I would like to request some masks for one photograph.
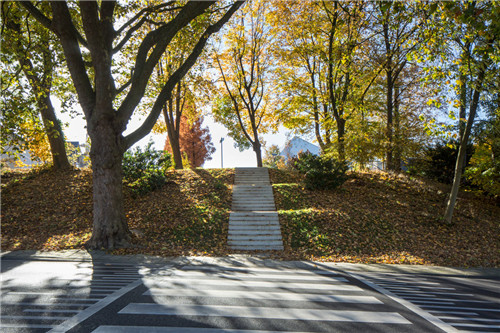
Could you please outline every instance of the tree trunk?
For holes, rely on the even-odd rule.
[[[346,161],[345,160],[345,123],[346,123],[345,119],[341,118],[340,117],[337,121],[337,130],[338,146],[339,160],[342,162]]]
[[[463,167],[464,167],[466,150],[469,137],[476,113],[479,101],[481,88],[484,80],[486,68],[484,60],[481,69],[478,75],[478,83],[474,91],[472,102],[470,106],[469,116],[463,136],[460,141],[459,152],[457,157],[454,177],[453,184],[451,189],[444,216],[445,222],[450,225],[452,224],[452,217],[458,194]]]
[[[93,177],[93,230],[91,239],[88,241],[87,246],[96,249],[110,249],[129,246],[130,232],[124,215],[122,187],[122,167],[123,151],[119,144],[120,140],[120,135],[114,132],[111,122],[102,121],[94,128],[89,130],[92,139],[91,154]]]
[[[394,153],[393,166],[395,171],[401,171],[402,153],[401,131],[400,118],[399,87],[397,84],[394,91],[394,149]]]
[[[179,137],[174,134],[175,135],[170,135],[170,131],[169,133],[169,141],[172,151],[174,159],[175,169],[183,169],[183,166],[182,155],[180,150]]]
[[[57,118],[48,93],[47,96],[37,99],[39,108],[44,126],[49,142],[53,161],[53,165],[56,170],[69,169],[70,167],[66,151],[64,135],[59,121]]]
[[[460,88],[460,97],[459,120],[459,135],[460,141],[463,137],[465,132],[466,126],[466,116],[467,94],[467,88],[466,79],[467,79],[465,74],[461,73],[460,78],[462,84]],[[465,172],[465,162],[467,157],[467,153],[465,149],[462,159],[461,164],[461,173]]]
[[[169,115],[166,105],[163,109],[167,130],[168,139],[172,152],[174,159],[175,169],[183,169],[182,155],[180,150],[179,135],[180,127],[178,124],[177,129],[175,125],[177,121],[171,118],[173,117]],[[171,101],[169,101],[170,103],[169,107],[173,107]],[[179,121],[180,123],[180,118]]]
[[[260,141],[259,143],[258,138],[253,144],[253,150],[255,151],[256,155],[257,163],[257,167],[263,167],[262,159],[261,146]]]
[[[387,139],[386,162],[386,170],[394,170],[393,153],[393,88],[392,71],[388,70],[386,74],[387,90],[386,102],[387,114],[387,118],[386,135]]]

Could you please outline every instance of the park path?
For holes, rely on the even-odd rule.
[[[274,200],[272,187],[270,183],[268,169],[266,168],[236,168],[233,192],[232,210],[230,214],[229,227],[228,243],[231,249],[236,250],[283,250],[283,245],[279,221]]]

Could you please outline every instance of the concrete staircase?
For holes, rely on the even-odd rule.
[[[236,168],[233,190],[232,212],[230,213],[228,243],[231,249],[236,250],[283,250],[283,246],[281,232],[272,189],[267,168]]]

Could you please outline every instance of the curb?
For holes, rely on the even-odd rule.
[[[500,268],[460,268],[436,266],[412,265],[368,264],[344,263],[317,262],[311,261],[285,261],[269,259],[265,256],[238,254],[221,257],[165,257],[142,255],[110,255],[104,251],[92,250],[94,251],[78,250],[52,251],[21,250],[17,251],[0,252],[0,260],[51,261],[73,261],[119,263],[126,263],[144,266],[157,265],[191,266],[195,265],[234,268],[255,268],[262,267],[266,268],[309,269],[337,270],[341,272],[359,273],[370,272],[412,274],[424,274],[450,276],[485,277],[500,278]]]

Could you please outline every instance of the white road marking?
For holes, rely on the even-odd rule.
[[[351,276],[383,294],[405,307],[446,332],[458,332],[458,330],[428,312],[423,310],[417,306],[414,305],[410,302],[404,299],[376,284],[369,281],[363,277],[353,273],[349,273]]]
[[[91,333],[200,333],[201,329],[205,333],[284,333],[283,331],[251,330],[229,329],[209,328],[189,327],[163,327],[141,326],[100,326],[95,330]],[[315,333],[313,332],[293,332],[296,333]]]
[[[422,305],[422,307],[430,308],[434,308],[439,309],[439,308],[444,309],[448,308],[459,309],[476,311],[495,312],[500,312],[500,309],[481,308],[463,307],[454,305],[452,306],[447,306],[429,305]]]
[[[19,323],[20,324],[8,323],[0,322],[0,327],[3,328],[22,328],[41,329],[50,329],[54,327],[56,325],[45,325],[37,324]]]
[[[49,333],[60,333],[65,332],[79,324],[85,320],[113,302],[125,294],[142,284],[141,278],[131,283],[127,286],[113,293],[107,297],[98,301],[97,303],[91,305],[86,309],[82,311],[50,330]]]
[[[214,274],[207,274],[200,272],[176,272],[170,276],[173,278],[180,277],[189,279],[210,278],[239,279],[247,279],[251,278],[266,279],[266,280],[273,279],[277,279],[282,281],[289,280],[304,280],[342,282],[348,282],[344,277],[334,276],[329,276],[309,274],[258,274],[236,273],[232,274],[228,273]]]
[[[290,289],[326,290],[337,290],[360,291],[363,290],[355,285],[340,283],[331,284],[315,283],[290,283],[282,282],[260,281],[247,281],[222,279],[212,280],[206,280],[200,279],[195,283],[191,280],[187,281],[183,278],[171,278],[165,277],[160,280],[155,278],[154,283],[151,287],[168,288],[177,288],[181,287],[189,289],[201,289],[205,286],[234,286],[247,288],[254,287],[263,287],[289,290]]]
[[[473,327],[484,328],[495,329],[500,328],[500,325],[490,325],[480,324],[476,324],[470,323],[472,324],[464,323],[453,323],[453,326],[466,327]]]
[[[453,320],[471,321],[475,321],[494,322],[500,322],[500,320],[496,319],[478,318],[468,317],[464,317],[446,316],[437,316],[442,319]]]
[[[180,297],[218,297],[244,299],[275,300],[291,301],[324,302],[336,302],[353,303],[376,304],[383,304],[383,302],[372,296],[338,295],[311,294],[282,292],[262,292],[247,290],[249,291],[213,290],[185,289],[179,289],[177,288],[169,290],[153,288],[145,292],[144,295]]]
[[[394,312],[349,311],[337,310],[324,310],[293,308],[276,308],[256,307],[234,306],[208,305],[182,305],[170,306],[151,303],[131,303],[118,312],[121,314],[137,314],[160,315],[189,316],[215,316],[245,318],[280,319],[285,320],[303,320],[345,322],[379,323],[394,324],[412,324],[398,313]]]

